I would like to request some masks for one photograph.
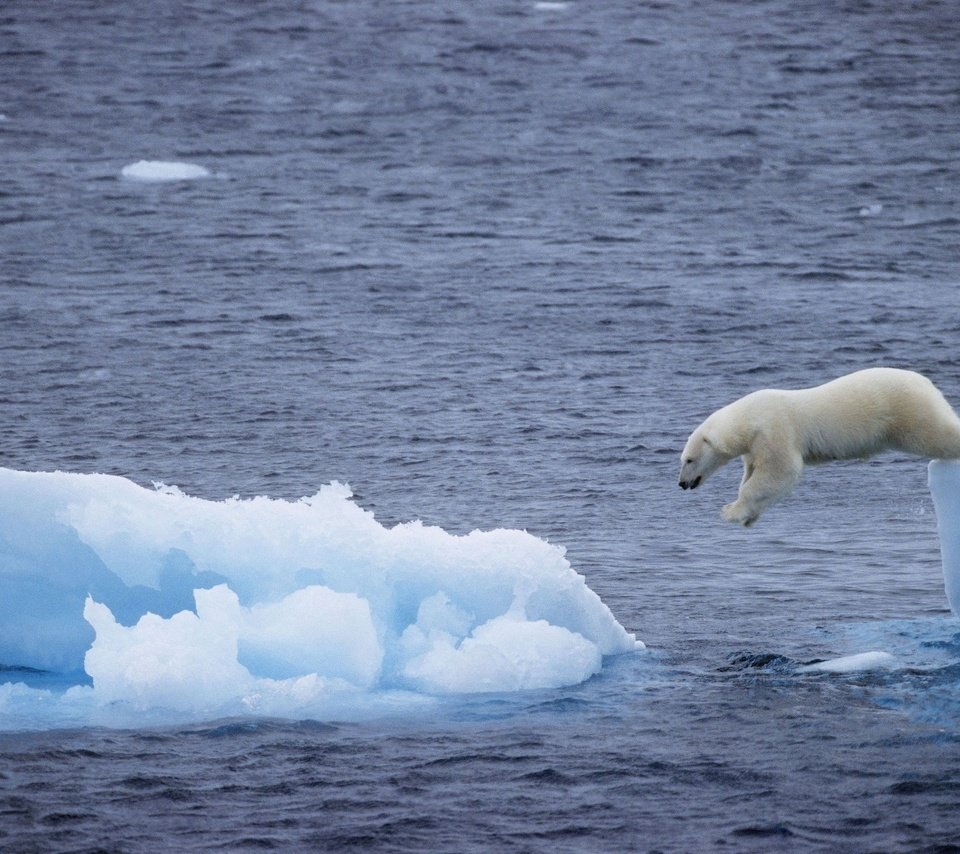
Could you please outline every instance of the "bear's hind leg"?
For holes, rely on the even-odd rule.
[[[960,421],[951,409],[936,420],[933,432],[925,447],[919,449],[920,455],[935,459],[960,459]]]

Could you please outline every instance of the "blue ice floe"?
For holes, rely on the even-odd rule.
[[[118,476],[0,471],[0,665],[50,672],[84,672],[92,685],[76,685],[60,700],[95,707],[116,704],[132,709],[165,709],[196,714],[320,714],[331,701],[340,712],[382,696],[507,692],[575,685],[600,671],[604,657],[642,648],[566,560],[563,550],[523,531],[497,530],[458,536],[415,522],[387,528],[352,501],[349,488],[335,482],[296,502],[261,497],[213,501],[189,496],[172,487],[145,488]],[[0,706],[25,702],[24,688],[0,690]]]

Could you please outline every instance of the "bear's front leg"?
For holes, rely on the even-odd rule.
[[[742,525],[747,528],[756,521],[760,514],[760,510],[751,507],[739,500],[724,506],[721,511],[722,518],[726,521]]]
[[[721,511],[722,518],[726,521],[749,527],[759,516],[759,510],[751,506],[747,485],[754,473],[753,459],[749,456],[744,456],[744,469],[737,500],[724,506]]]
[[[756,521],[764,510],[789,492],[799,480],[803,467],[802,458],[797,453],[786,453],[762,444],[757,453],[745,458],[745,472],[736,501],[723,507],[721,514],[725,520],[748,527]]]

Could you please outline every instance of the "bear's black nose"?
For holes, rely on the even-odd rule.
[[[684,490],[688,489],[688,485],[687,481],[680,481],[679,484],[680,488]]]

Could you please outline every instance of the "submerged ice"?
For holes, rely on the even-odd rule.
[[[579,683],[599,671],[603,657],[642,647],[570,566],[561,549],[522,531],[500,530],[458,536],[415,522],[387,528],[352,501],[349,488],[333,482],[312,496],[294,502],[264,498],[207,501],[161,485],[151,490],[115,476],[0,471],[0,568],[4,593],[0,608],[0,667],[21,668],[68,673],[84,671],[92,686],[73,687],[62,700],[92,707],[119,704],[134,709],[167,709],[206,714],[316,712],[334,698],[340,710],[380,695],[429,695],[551,688]],[[0,705],[24,701],[24,688],[0,690]]]

